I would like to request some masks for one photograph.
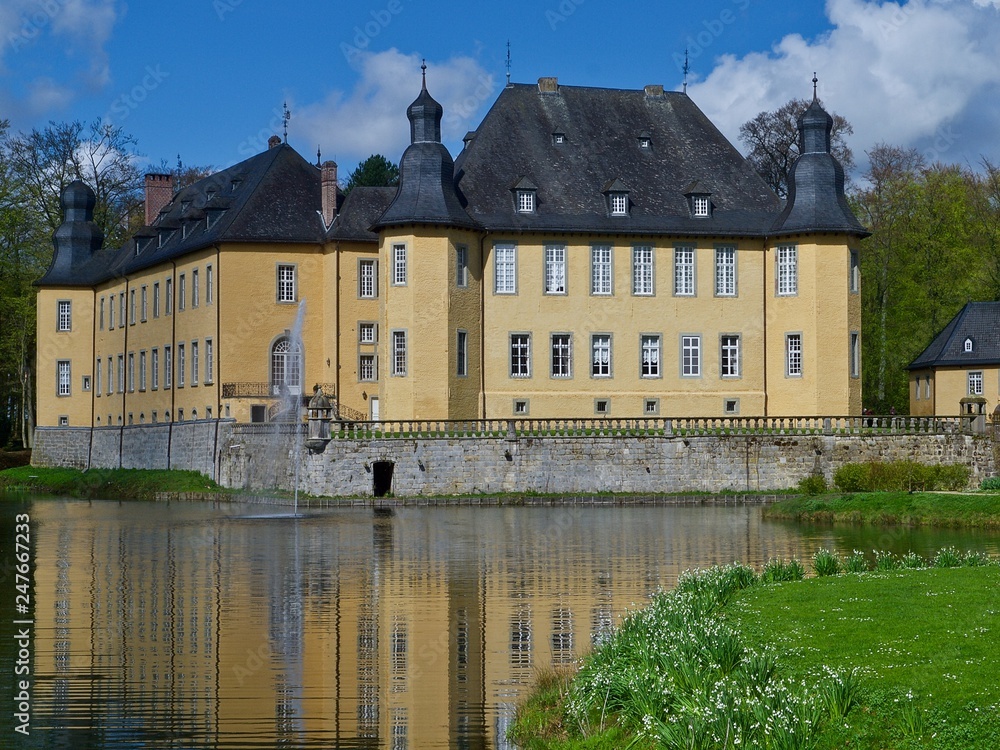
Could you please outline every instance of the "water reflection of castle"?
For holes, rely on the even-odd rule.
[[[611,628],[615,615],[673,579],[679,559],[718,562],[789,553],[783,539],[764,538],[751,512],[731,512],[731,534],[699,526],[706,509],[664,520],[663,512],[618,517],[612,509],[596,513],[569,508],[399,511],[394,518],[353,511],[300,521],[227,518],[209,507],[41,503],[34,506],[31,517],[37,521],[37,724],[88,733],[101,742],[185,736],[197,744],[240,746],[253,740],[293,744],[358,740],[359,746],[396,748],[507,747],[504,736],[517,700],[539,669],[570,662]]]

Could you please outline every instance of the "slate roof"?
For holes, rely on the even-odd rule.
[[[1000,364],[1000,302],[971,302],[966,304],[935,338],[927,348],[907,366],[909,370],[954,366],[959,367],[993,365]],[[973,344],[973,352],[964,352],[964,341],[971,337]]]
[[[129,274],[222,242],[323,242],[326,229],[319,211],[321,206],[320,172],[286,144],[281,144],[181,189],[150,226],[142,228],[119,249],[102,248],[88,258],[75,254],[71,263],[65,263],[57,252],[49,271],[36,283],[47,286],[92,286],[124,274]]]
[[[456,161],[456,181],[463,204],[474,220],[492,231],[576,231],[710,235],[765,234],[781,210],[780,201],[749,164],[685,93],[666,92],[649,95],[645,91],[559,86],[556,92],[542,93],[536,85],[513,84],[504,89]],[[610,216],[604,188],[615,179],[628,187],[631,210],[628,217]],[[524,177],[537,186],[535,214],[516,213],[512,188]],[[711,197],[714,210],[710,218],[692,218],[685,191],[694,182]],[[651,138],[650,148],[640,148],[640,136]],[[565,135],[560,144],[552,136],[557,133]]]
[[[339,212],[327,234],[327,240],[379,242],[379,235],[370,228],[392,202],[398,187],[362,187],[354,188],[345,198]]]

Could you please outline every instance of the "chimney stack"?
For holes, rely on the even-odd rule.
[[[145,225],[151,225],[157,219],[161,210],[173,199],[174,185],[174,178],[172,174],[154,173],[147,173],[145,177]]]
[[[664,98],[664,86],[661,84],[653,84],[644,86],[644,91],[647,98]]]
[[[325,226],[330,227],[337,213],[338,167],[336,161],[324,161],[321,167],[321,179],[322,213]]]
[[[282,143],[281,138],[276,135],[272,135],[268,140],[268,149],[271,149],[281,145]]]
[[[558,93],[559,89],[558,81],[558,77],[540,77],[538,80],[539,93]]]

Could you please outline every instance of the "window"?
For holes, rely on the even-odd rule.
[[[963,348],[965,353],[969,353],[973,352],[974,346],[972,338],[966,338],[964,341]]]
[[[214,380],[214,343],[212,339],[205,339],[205,384],[211,384]]]
[[[560,377],[567,378],[572,376],[571,361],[571,334],[551,334],[551,369],[550,373],[552,377]]]
[[[115,326],[115,306],[114,295],[112,295],[109,300],[109,326],[108,330],[114,330]]]
[[[594,400],[594,407],[595,415],[602,417],[606,417],[610,415],[610,399],[600,398]]]
[[[724,400],[723,409],[725,414],[730,415],[739,415],[739,405],[740,403],[738,398],[728,398]]]
[[[299,395],[301,391],[302,351],[300,343],[286,337],[277,340],[271,348],[271,387],[273,395]]]
[[[110,355],[107,360],[107,395],[112,395],[114,388],[113,386],[114,382],[114,374],[113,359]],[[109,418],[109,424],[110,422],[110,416]]]
[[[151,389],[155,391],[159,389],[159,350],[155,348],[151,350]]]
[[[96,358],[95,375],[95,394],[99,397],[102,391],[102,372],[103,370],[102,365],[103,361],[101,357]],[[918,390],[919,388],[919,380],[918,382]]]
[[[736,246],[721,246],[716,248],[715,255],[715,296],[735,296],[737,292],[736,277]]]
[[[852,379],[860,377],[861,364],[860,337],[859,333],[855,332],[850,332],[850,350],[849,354],[850,358],[850,371]]]
[[[592,362],[592,377],[611,377],[611,334],[595,334],[591,336]]]
[[[165,315],[172,315],[173,305],[173,278],[167,278],[165,284]]]
[[[695,263],[694,248],[689,246],[679,246],[674,249],[674,294],[680,296],[693,296],[695,292]]]
[[[71,396],[71,364],[69,360],[57,360],[57,396]]]
[[[520,213],[533,213],[535,210],[535,191],[531,190],[518,190],[516,194],[517,202],[517,211]]]
[[[983,395],[983,371],[970,371],[968,374],[968,395],[973,396],[979,396]]]
[[[130,393],[135,391],[136,373],[135,360],[135,356],[134,352],[129,352],[128,357],[128,390]]]
[[[377,285],[376,260],[359,260],[359,298],[377,298]]]
[[[510,376],[517,378],[525,378],[530,377],[531,373],[530,368],[530,335],[525,333],[510,334]]]
[[[456,247],[456,287],[463,288],[468,286],[468,246],[460,245]]]
[[[925,399],[929,399],[931,396],[931,378],[929,374],[925,380],[924,391],[924,395]]]
[[[186,373],[186,348],[184,343],[177,343],[177,387],[182,389],[185,385]]]
[[[566,246],[545,246],[545,294],[566,294]]]
[[[456,353],[456,374],[460,377],[464,377],[468,375],[468,335],[467,331],[457,330]]]
[[[564,133],[559,132],[555,132],[552,136],[553,144],[556,145],[560,145],[564,144],[566,139]]]
[[[633,278],[632,291],[634,295],[648,296],[654,294],[653,275],[653,257],[652,246],[635,246],[633,250]]]
[[[172,350],[171,346],[164,346],[164,388],[169,390],[172,386],[173,368]]]
[[[655,416],[659,414],[660,408],[660,404],[659,399],[644,399],[643,412],[645,416]]]
[[[393,247],[393,270],[392,283],[397,286],[406,285],[407,281],[407,247],[403,244],[395,244]]]
[[[859,292],[860,286],[860,272],[858,251],[851,249],[850,254],[849,281],[849,291],[853,293]]]
[[[513,407],[512,411],[515,416],[528,416],[529,412],[529,401],[526,399],[515,399],[513,402]]]
[[[793,296],[797,294],[797,248],[793,245],[780,245],[777,250],[777,295],[782,296]]]
[[[186,275],[183,273],[179,275],[178,284],[178,294],[177,307],[178,311],[184,311],[186,308],[186,296],[187,292]]]
[[[710,216],[710,198],[706,195],[697,195],[692,197],[692,213],[694,217],[703,218]]]
[[[647,149],[651,148],[651,138],[647,136],[640,136],[638,140],[638,144],[641,149]]]
[[[124,327],[126,319],[126,300],[125,293],[124,291],[119,294],[119,325]]]
[[[105,298],[101,296],[99,307],[99,329],[104,331],[105,327]]]
[[[739,377],[741,373],[740,370],[740,335],[735,335],[727,334],[720,337],[720,373],[721,377]]]
[[[146,322],[148,311],[148,289],[146,285],[141,286],[141,295],[140,318],[141,322]]]
[[[277,265],[277,302],[282,303],[294,303],[296,300],[296,269],[294,265],[284,264]]]
[[[153,283],[153,301],[152,305],[153,309],[153,315],[154,319],[160,317],[160,286],[159,282]]]
[[[363,354],[359,356],[358,380],[363,381],[377,381],[376,359],[374,354]]]
[[[139,391],[146,391],[147,377],[147,351],[140,351],[139,362]]]
[[[72,327],[71,302],[66,300],[62,300],[57,302],[57,330],[61,332],[67,332],[71,331]]]
[[[802,377],[802,339],[801,334],[786,334],[786,376],[791,377]]]
[[[213,265],[206,265],[205,303],[209,305],[213,304],[214,298],[214,280]]]
[[[197,386],[199,382],[199,369],[200,365],[199,358],[199,342],[191,341],[191,386]]]
[[[397,330],[392,332],[392,375],[400,377],[406,376],[407,372],[407,350],[406,331]]]
[[[592,247],[591,258],[591,295],[612,295],[612,251],[609,245],[596,245]]]
[[[199,269],[192,269],[192,307],[195,308],[199,307],[200,303],[200,273]]]
[[[701,375],[700,367],[701,337],[696,335],[685,335],[681,337],[681,375],[687,377],[696,377]]]
[[[614,216],[628,216],[628,194],[623,192],[614,192],[609,194],[610,202],[610,213]]]
[[[129,317],[130,325],[135,325],[137,317],[137,309],[136,290],[132,289],[130,292]]]
[[[358,329],[359,335],[359,344],[373,344],[377,343],[376,330],[376,324],[372,322],[367,322],[365,323],[359,323]]]
[[[647,378],[660,377],[661,373],[660,365],[661,359],[661,339],[659,334],[653,335],[641,335],[641,367],[640,371],[641,377]]]
[[[494,249],[495,255],[495,294],[516,294],[516,246],[512,244],[497,244]]]

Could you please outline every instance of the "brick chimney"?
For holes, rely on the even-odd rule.
[[[174,191],[174,178],[172,174],[154,173],[147,173],[145,177],[145,225],[151,225],[157,219],[161,211],[172,199]]]
[[[337,213],[338,166],[336,162],[327,160],[321,166],[322,215],[326,226],[330,226]]]

